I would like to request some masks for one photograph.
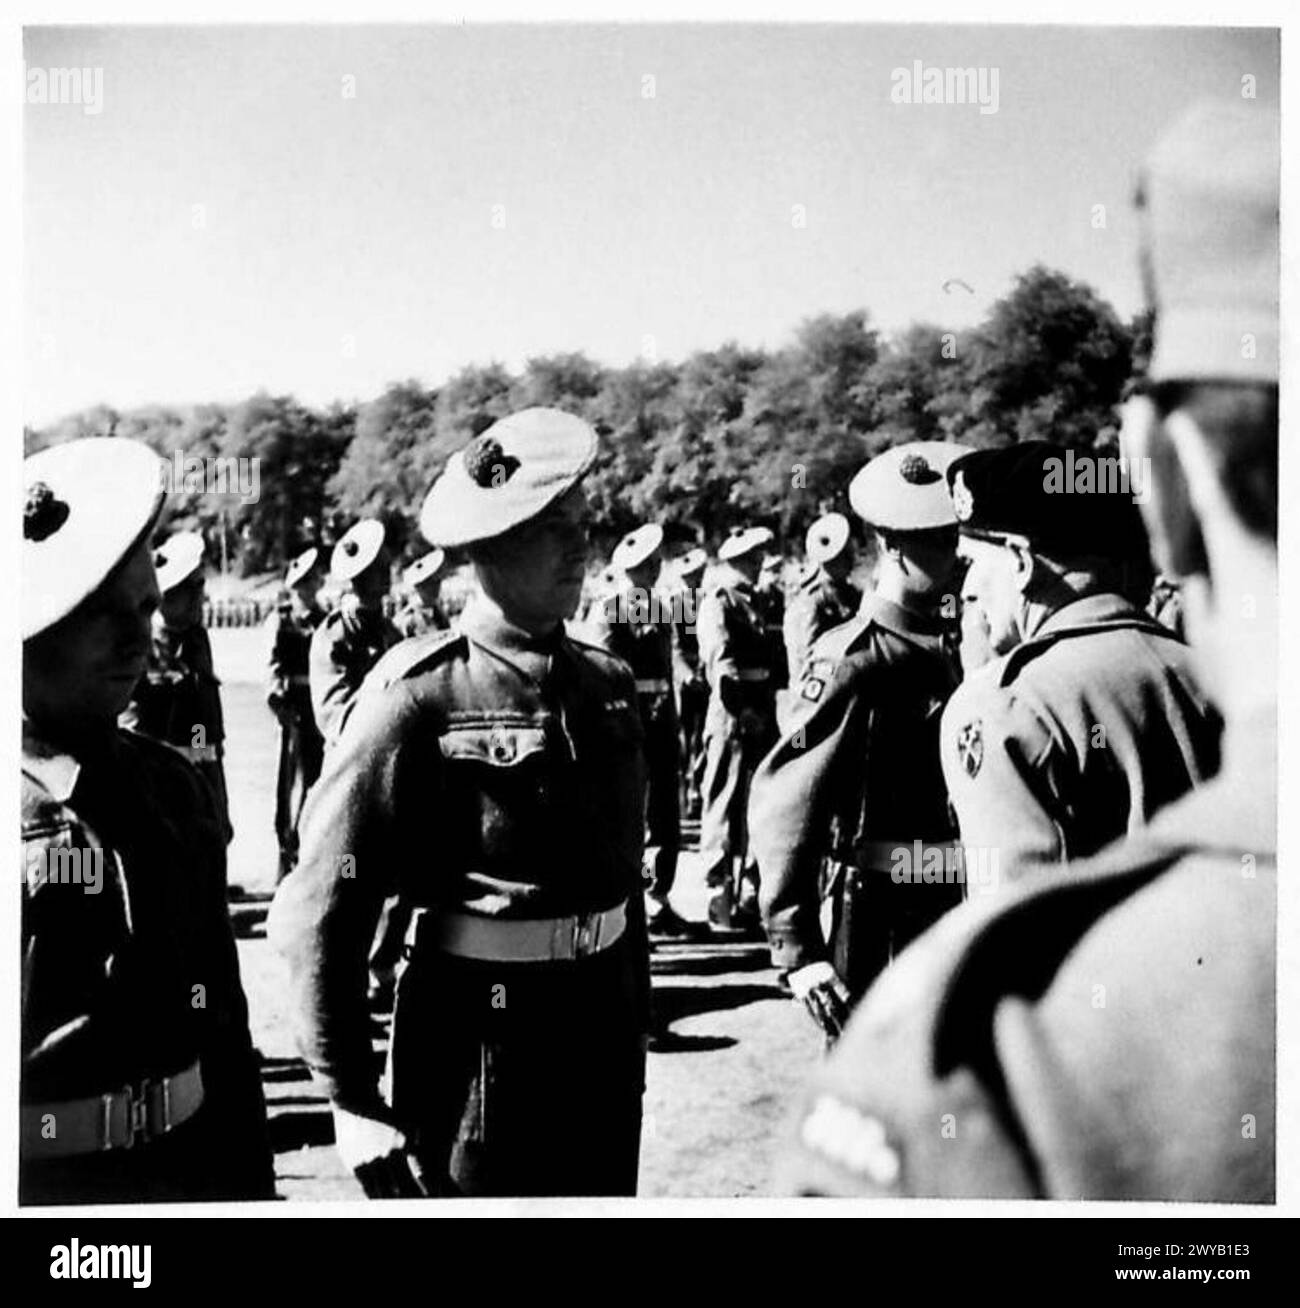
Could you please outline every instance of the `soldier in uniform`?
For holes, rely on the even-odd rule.
[[[193,532],[180,532],[168,539],[155,553],[154,562],[161,601],[154,618],[150,661],[122,718],[122,725],[170,746],[194,764],[214,793],[227,842],[233,837],[224,769],[224,726],[219,681],[215,674],[210,639],[202,621],[205,595],[202,537]]]
[[[944,611],[956,573],[957,531],[943,472],[967,448],[945,442],[916,442],[895,447],[868,463],[850,484],[850,501],[880,542],[877,585],[854,618],[821,636],[806,663],[782,739],[759,767],[751,788],[749,824],[761,876],[763,916],[774,964],[830,1041],[839,1035],[849,1008],[898,951],[962,899],[962,883],[952,873],[953,829],[939,766],[939,715],[960,679],[955,654],[955,615]],[[943,874],[923,876],[926,860],[938,857]],[[826,903],[829,931],[821,929],[822,902]]]
[[[21,817],[23,848],[19,1198],[24,1205],[258,1199],[275,1197],[263,1099],[224,895],[224,826],[211,789],[174,750],[115,725],[150,656],[150,616],[160,600],[147,538],[163,505],[160,460],[143,444],[121,438],[75,440],[43,451],[26,460],[22,572],[23,698]]]
[[[1143,504],[1157,565],[1183,582],[1189,632],[1226,723],[1222,771],[1100,855],[1021,884],[1008,895],[964,905],[908,951],[863,1003],[799,1113],[796,1142],[782,1170],[782,1185],[797,1193],[1267,1203],[1274,1201],[1275,1143],[1277,609],[1278,147],[1276,114],[1240,102],[1195,110],[1160,142],[1142,181],[1142,240],[1156,313],[1148,389],[1127,407],[1121,441],[1127,457],[1151,459],[1153,492]]]
[[[650,974],[640,885],[645,802],[640,726],[632,675],[621,661],[568,635],[563,624],[578,604],[583,584],[587,507],[581,482],[597,455],[597,435],[584,421],[557,410],[533,407],[500,420],[452,457],[425,501],[419,524],[433,545],[466,549],[481,589],[451,631],[404,642],[374,670],[307,804],[300,867],[280,888],[268,929],[289,962],[291,1006],[305,1057],[332,1100],[338,1148],[371,1195],[631,1195],[636,1188]],[[364,996],[367,951],[382,900],[394,892],[411,905],[412,925],[397,991],[383,1094],[376,1080]]]
[[[310,548],[293,560],[285,576],[286,595],[268,621],[269,667],[267,701],[280,726],[280,745],[277,771],[275,825],[280,854],[277,882],[290,873],[297,862],[298,824],[306,794],[320,773],[324,741],[315,723],[309,684],[309,657],[312,635],[325,616],[316,599],[318,550]]]
[[[702,807],[702,784],[704,764],[703,731],[709,696],[709,690],[700,659],[696,624],[701,596],[699,584],[707,562],[707,553],[697,547],[682,555],[676,565],[677,588],[674,593],[675,608],[672,623],[674,679],[681,736],[681,761],[682,771],[681,802],[689,818],[699,818]]]
[[[788,685],[789,671],[786,661],[784,630],[786,599],[782,581],[783,557],[777,553],[770,553],[763,556],[753,591],[754,604],[761,618],[766,636],[771,648],[770,660],[774,671],[776,689],[780,691]]]
[[[360,685],[382,654],[402,637],[383,613],[383,601],[388,589],[389,556],[382,523],[372,518],[356,522],[335,546],[331,558],[331,576],[348,586],[336,608],[319,624],[311,640],[309,674],[313,711],[327,748],[335,742]]]
[[[775,697],[784,659],[777,660],[772,638],[753,597],[763,549],[773,538],[768,527],[735,528],[719,549],[719,562],[729,566],[701,600],[697,626],[700,659],[711,690],[705,723],[704,805],[700,843],[706,883],[712,890],[708,911],[710,924],[723,931],[760,929],[758,902],[758,872],[750,846],[746,817],[749,784],[756,766],[776,738]]]
[[[1135,562],[1149,575],[1146,539],[1138,507],[1127,492],[1062,493],[1051,477],[1063,465],[1061,448],[1036,442],[969,453],[947,471],[962,532],[960,552],[968,562],[962,595],[984,613],[996,658],[967,678],[944,713],[941,748],[944,775],[966,847],[1012,875],[1094,853],[1218,770],[1219,719],[1196,684],[1188,648],[1126,598],[1126,573]]]
[[[403,583],[407,590],[407,600],[393,621],[401,637],[405,638],[448,629],[449,623],[440,600],[440,591],[447,558],[445,550],[433,550],[411,564],[403,574]]]
[[[623,586],[606,601],[591,629],[593,640],[632,668],[643,733],[647,777],[645,870],[645,907],[650,935],[675,936],[690,934],[691,928],[671,907],[668,897],[674,883],[680,843],[680,818],[678,784],[679,754],[678,725],[672,685],[672,643],[670,623],[662,617],[654,586],[660,568],[663,528],[657,524],[647,524],[623,537],[613,554],[610,565],[624,580]]]
[[[798,593],[787,607],[782,629],[790,674],[797,681],[814,643],[823,633],[855,616],[862,599],[861,591],[848,579],[856,560],[848,518],[838,513],[829,513],[818,519],[808,530],[805,545],[809,567],[799,586]]]

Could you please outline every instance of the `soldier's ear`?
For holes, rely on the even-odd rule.
[[[1162,419],[1169,446],[1176,452],[1177,467],[1198,526],[1198,539],[1201,530],[1234,529],[1239,527],[1236,514],[1222,484],[1221,471],[1210,442],[1193,416],[1186,410],[1176,409]]]
[[[1162,419],[1153,400],[1144,394],[1131,398],[1123,408],[1120,438],[1121,452],[1132,466],[1140,469],[1144,493],[1138,500],[1150,541],[1152,557],[1157,570],[1178,578],[1206,573],[1207,564],[1198,520],[1202,511],[1191,490],[1191,469],[1196,468],[1201,479],[1207,476],[1217,497],[1222,498],[1201,431],[1189,415],[1179,410]]]
[[[1035,558],[1026,540],[1014,539],[1007,543],[1013,558],[1013,572],[1016,588],[1021,595],[1025,594],[1033,578],[1036,564]]]

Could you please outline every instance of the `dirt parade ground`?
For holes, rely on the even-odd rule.
[[[770,1194],[774,1156],[788,1126],[794,1095],[819,1053],[820,1037],[807,1017],[779,989],[764,946],[706,942],[656,946],[652,959],[655,1010],[660,1030],[649,1055],[639,1194],[646,1196],[730,1197]],[[363,1193],[334,1152],[329,1108],[298,1056],[287,1023],[284,967],[265,940],[265,916],[275,878],[276,856],[273,816],[277,729],[263,694],[265,639],[256,629],[219,629],[211,632],[227,724],[227,773],[235,832],[230,858],[230,881],[244,892],[232,905],[255,1042],[262,1056],[279,1192],[286,1200],[359,1199]],[[685,917],[703,920],[705,895],[697,856],[688,847],[680,863],[673,904]],[[575,1148],[600,1148],[600,1141],[574,1141]],[[686,829],[686,842],[694,844],[695,828]],[[384,1030],[377,1022],[376,1041],[383,1042]]]

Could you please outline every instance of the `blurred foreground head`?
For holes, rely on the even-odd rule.
[[[1137,200],[1142,227],[1142,262],[1147,295],[1155,315],[1153,349],[1147,388],[1126,406],[1121,441],[1126,457],[1150,460],[1151,492],[1143,506],[1157,568],[1183,582],[1188,640],[1197,648],[1207,688],[1229,716],[1272,707],[1276,700],[1279,173],[1278,115],[1263,105],[1243,103],[1199,106],[1176,124],[1155,148],[1141,178]]]

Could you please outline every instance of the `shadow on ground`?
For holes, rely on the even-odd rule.
[[[784,998],[784,992],[774,984],[756,984],[743,982],[716,986],[666,985],[655,987],[653,994],[653,1009],[659,1026],[663,1028],[678,1020],[706,1013],[732,1009],[760,1001]]]

